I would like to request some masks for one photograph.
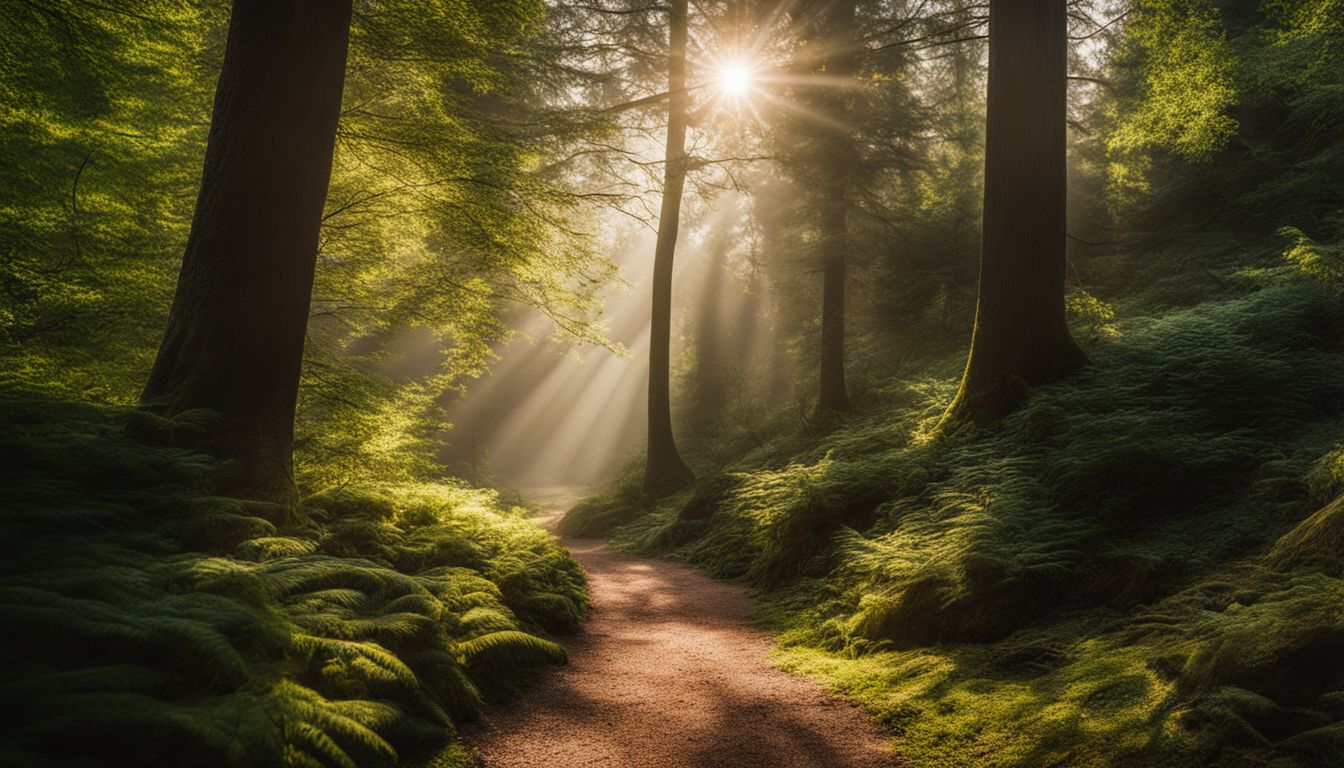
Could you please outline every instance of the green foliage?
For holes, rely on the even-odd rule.
[[[1344,35],[1339,26],[1339,4],[1331,0],[1288,0],[1260,3],[1220,0],[1216,3],[1142,3],[1124,23],[1124,40],[1111,68],[1118,98],[1108,104],[1113,127],[1102,123],[1114,183],[1110,202],[1126,242],[1181,243],[1176,252],[1205,250],[1212,236],[1238,234],[1229,251],[1244,255],[1287,224],[1296,229],[1290,236],[1297,242],[1334,243],[1341,238],[1339,201],[1344,167],[1344,141],[1340,140],[1344,114]],[[1159,259],[1139,259],[1146,249],[1137,249],[1128,269],[1162,266]],[[1154,96],[1153,77],[1169,81],[1168,98]]]
[[[568,658],[564,649],[557,644],[524,632],[505,630],[482,635],[457,645],[457,653],[474,679],[481,680],[499,689],[507,689],[512,681],[518,679],[518,670],[542,665],[567,663]]]
[[[596,494],[582,500],[564,515],[556,529],[563,535],[582,538],[604,535],[621,524],[629,521],[646,508],[642,487],[642,465],[633,463],[625,470],[619,480]]]
[[[1279,234],[1292,240],[1293,244],[1284,254],[1284,258],[1300,271],[1332,292],[1338,293],[1344,289],[1344,242],[1333,245],[1323,245],[1315,242],[1301,231],[1290,227],[1280,229]]]
[[[1152,147],[1161,147],[1189,159],[1207,158],[1217,151],[1236,133],[1237,123],[1227,112],[1237,99],[1232,73],[1233,63],[1213,0],[1199,1],[1147,0],[1135,4],[1126,23],[1125,48],[1120,55],[1133,61],[1141,75],[1134,96],[1120,104],[1120,117],[1109,137],[1109,148],[1119,156]]]
[[[0,172],[0,344],[7,375],[102,399],[124,399],[146,370],[163,325],[191,217],[212,83],[199,58],[222,20],[222,7],[130,0],[113,12],[99,12],[77,3],[21,3],[6,12],[0,24],[0,149],[9,160]]]
[[[306,500],[296,528],[276,529],[263,505],[202,495],[216,466],[202,456],[126,438],[125,427],[147,417],[10,391],[0,403],[4,548],[0,608],[4,623],[4,736],[8,753],[22,764],[391,765],[402,755],[441,747],[456,725],[475,716],[485,697],[507,693],[532,667],[564,661],[564,650],[537,633],[572,628],[586,607],[583,575],[575,562],[517,509],[503,506],[494,493],[451,484],[368,486],[325,493]]]
[[[1093,344],[1102,339],[1118,336],[1120,331],[1115,323],[1115,310],[1112,305],[1098,298],[1079,286],[1070,291],[1065,297],[1065,309],[1075,338],[1084,344]]]
[[[596,340],[593,292],[612,273],[590,248],[584,203],[550,167],[579,135],[569,121],[555,119],[545,131],[516,117],[545,103],[547,52],[520,55],[543,31],[547,10],[539,0],[432,2],[355,2],[344,102],[319,254],[297,422],[297,477],[314,491],[350,483],[422,480],[436,475],[432,457],[444,429],[439,399],[487,367],[493,345],[510,335],[501,316],[518,302],[538,308],[573,336]],[[213,92],[222,56],[230,3],[129,0],[113,7],[73,2],[20,3],[0,23],[0,153],[11,160],[0,173],[0,357],[5,381],[65,396],[123,405],[137,397],[162,332],[192,218]],[[410,339],[434,344],[425,354],[405,355]]]

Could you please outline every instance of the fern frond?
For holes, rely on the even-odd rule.
[[[491,633],[457,644],[457,652],[464,665],[470,668],[482,665],[534,666],[545,664],[565,664],[569,659],[564,648],[558,644],[521,631],[512,630]]]

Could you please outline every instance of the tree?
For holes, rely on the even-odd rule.
[[[992,0],[990,9],[988,98],[982,247],[978,302],[969,358],[958,393],[944,415],[941,427],[966,422],[986,423],[1003,417],[1027,396],[1029,388],[1057,380],[1085,363],[1085,356],[1069,333],[1064,311],[1066,167],[1066,0]]]
[[[293,497],[292,450],[295,408],[322,216],[329,179],[344,78],[352,0],[235,0],[218,84],[197,205],[165,334],[140,401],[145,408],[170,416],[204,408],[219,414],[200,447],[234,463],[224,483],[232,493],[285,500]]]
[[[729,231],[724,223],[716,230],[711,232],[702,245],[705,260],[699,282],[698,303],[694,325],[694,352],[692,377],[688,381],[688,401],[686,427],[699,437],[709,435],[722,417],[726,399],[726,383],[724,379],[724,354],[728,334],[738,335],[743,329],[724,326],[725,283],[733,277],[727,267]]]
[[[818,101],[835,104],[834,116],[841,120],[840,126],[823,126],[828,135],[821,143],[831,157],[824,162],[829,171],[822,176],[820,208],[820,241],[822,248],[823,275],[819,405],[844,412],[850,405],[845,380],[845,296],[847,243],[847,172],[852,161],[853,149],[845,128],[842,88],[833,87]],[[827,51],[821,68],[831,77],[851,79],[856,71],[856,43],[855,5],[852,0],[828,3],[825,12]]]
[[[689,96],[686,78],[686,51],[688,36],[688,0],[673,0],[670,7],[668,75],[669,79],[668,116],[662,197],[655,251],[653,276],[648,399],[648,438],[644,487],[646,494],[655,495],[689,481],[694,476],[679,455],[673,435],[670,408],[670,350],[673,261],[679,226],[680,209],[688,164],[685,146],[687,129]]]
[[[845,322],[846,264],[849,247],[847,231],[849,177],[857,157],[850,132],[847,85],[843,81],[851,80],[857,70],[857,26],[854,0],[833,0],[812,8],[803,7],[795,19],[803,27],[802,38],[807,41],[803,63],[812,77],[826,79],[807,90],[809,106],[822,119],[810,121],[811,140],[807,158],[808,174],[814,177],[815,185],[811,207],[817,214],[817,238],[823,274],[818,402],[822,407],[844,412],[851,408],[845,381]]]

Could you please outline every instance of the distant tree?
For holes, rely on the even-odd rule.
[[[850,178],[858,158],[849,115],[852,86],[845,82],[854,78],[858,63],[858,31],[855,0],[830,0],[824,3],[804,4],[793,14],[803,46],[797,68],[817,81],[799,94],[812,112],[806,126],[805,173],[813,182],[810,207],[814,212],[822,275],[822,292],[818,403],[823,407],[840,411],[850,410],[850,403],[846,386],[845,355],[845,314],[846,280]]]
[[[722,238],[714,238],[706,247],[706,263],[703,269],[697,298],[698,304],[694,326],[694,344],[693,377],[689,382],[689,394],[687,426],[698,435],[706,435],[714,428],[722,414],[726,395],[723,354],[726,334],[736,330],[724,326],[723,306],[725,299],[725,283],[730,277],[725,265],[726,254]]]
[[[987,423],[1006,415],[1027,396],[1030,387],[1053,382],[1085,363],[1085,356],[1069,333],[1064,310],[1066,169],[1066,69],[1067,21],[1065,0],[994,0],[990,1],[988,99],[983,226],[979,296],[969,358],[958,393],[941,420],[944,427],[963,422]]]
[[[653,270],[648,399],[648,438],[644,487],[646,494],[658,494],[689,481],[693,475],[680,456],[673,436],[670,406],[670,345],[673,266],[683,191],[688,168],[686,145],[689,105],[686,72],[686,51],[689,32],[687,0],[673,0],[670,6],[669,23],[668,90],[668,114],[663,187]]]
[[[295,408],[324,202],[327,192],[343,85],[351,11],[351,0],[235,0],[217,89],[199,196],[165,335],[140,401],[145,408],[168,415],[204,408],[220,414],[203,447],[237,465],[227,482],[231,491],[285,500],[293,495],[292,452]]]

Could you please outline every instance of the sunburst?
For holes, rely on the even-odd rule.
[[[731,61],[720,65],[717,72],[716,79],[717,86],[723,96],[732,99],[740,99],[746,97],[753,87],[755,82],[755,76],[751,67],[739,61]]]

